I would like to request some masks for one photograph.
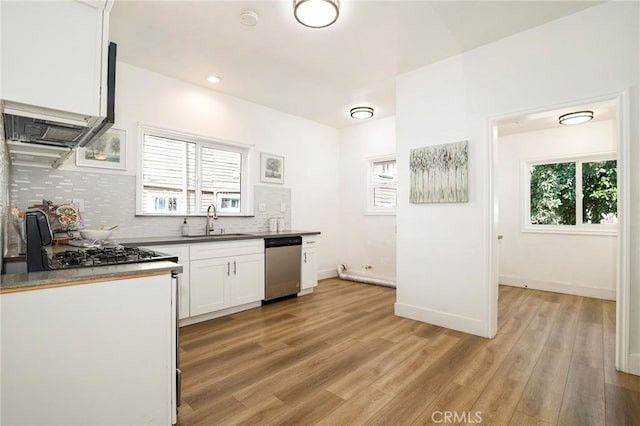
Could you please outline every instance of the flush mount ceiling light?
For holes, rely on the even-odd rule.
[[[592,120],[594,116],[593,111],[579,111],[575,112],[569,113],[559,116],[559,123],[563,125],[568,125],[581,124]]]
[[[293,0],[294,14],[296,20],[307,27],[316,28],[321,28],[326,27],[332,24],[338,19],[339,11],[339,0]]]
[[[355,107],[350,110],[350,116],[355,119],[367,119],[373,117],[374,113],[374,112],[373,108],[369,107]]]
[[[208,81],[211,83],[217,84],[218,83],[221,81],[220,77],[214,76],[212,75],[208,77],[207,80]]]

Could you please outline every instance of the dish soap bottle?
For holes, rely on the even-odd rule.
[[[189,225],[187,222],[187,218],[184,218],[184,220],[181,228],[182,236],[188,236],[189,234]]]

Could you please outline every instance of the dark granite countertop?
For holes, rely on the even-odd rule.
[[[317,231],[301,231],[291,230],[293,231],[271,232],[252,232],[240,233],[218,234],[211,236],[191,236],[187,237],[179,236],[143,237],[119,238],[112,240],[123,245],[128,246],[163,245],[200,243],[207,242],[228,241],[254,239],[273,238],[282,237],[297,236],[320,235],[321,233]],[[4,258],[4,262],[25,262],[25,254],[20,254],[11,249]],[[66,249],[78,249],[78,247],[60,246]]]
[[[106,266],[65,269],[49,271],[14,274],[0,275],[0,293],[6,293],[61,286],[84,284],[103,281],[162,274],[173,271],[182,272],[182,266],[173,262],[165,261],[135,263]]]
[[[318,235],[321,232],[313,231],[302,231],[290,230],[292,231],[272,232],[253,232],[239,233],[219,234],[207,236],[191,236],[187,237],[179,236],[153,237],[137,237],[117,239],[120,244],[127,246],[162,245],[177,244],[188,244],[195,243],[228,241],[271,238],[297,236]]]
[[[182,272],[182,266],[170,262],[161,261],[157,262],[151,262],[94,267],[90,268],[79,268],[27,273],[0,275],[0,293],[28,290],[40,287],[45,288],[68,285],[82,284],[94,281],[101,281],[126,277],[150,275],[169,272],[175,270]],[[188,237],[178,236],[156,237],[135,237],[114,240],[126,246],[185,244],[242,240],[297,236],[320,235],[318,231],[299,231],[294,230],[279,232],[252,232],[228,234],[219,234],[208,236],[196,236]],[[7,256],[13,261],[24,260],[24,255]],[[62,250],[70,248],[77,249],[77,247],[57,246],[54,251]]]

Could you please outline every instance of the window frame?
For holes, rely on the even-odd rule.
[[[582,223],[583,200],[582,163],[615,160],[617,165],[619,161],[616,152],[602,152],[598,153],[563,156],[557,156],[525,160],[521,160],[522,206],[521,219],[522,217],[521,232],[532,233],[585,235],[602,235],[615,236],[618,232],[618,224],[588,224]],[[530,167],[535,165],[561,163],[576,162],[576,225],[540,225],[531,223],[531,212]],[[618,188],[620,183],[619,175],[615,186]]]
[[[136,177],[136,216],[183,217],[205,217],[207,212],[183,213],[144,213],[144,200],[143,193],[144,183],[143,179],[144,157],[144,145],[145,135],[150,135],[162,138],[168,138],[187,143],[194,143],[196,147],[196,161],[195,206],[200,207],[200,199],[202,191],[201,154],[202,147],[205,147],[240,153],[241,157],[240,192],[240,212],[225,212],[223,208],[218,210],[217,216],[240,217],[253,216],[253,199],[251,189],[251,157],[253,145],[204,136],[186,132],[167,129],[138,122],[137,136],[138,142]]]
[[[375,163],[392,161],[396,161],[396,170],[397,168],[397,161],[396,154],[390,154],[386,155],[370,157],[366,158],[367,165],[366,169],[367,171],[366,188],[367,196],[366,202],[365,215],[396,215],[397,203],[397,186],[396,189],[396,207],[374,207],[374,194],[373,169]]]

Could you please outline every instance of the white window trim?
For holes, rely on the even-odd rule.
[[[251,152],[254,145],[220,139],[192,133],[167,129],[156,126],[144,124],[139,122],[137,126],[137,159],[136,182],[136,216],[164,216],[175,217],[179,216],[196,217],[204,217],[207,213],[181,214],[143,213],[143,170],[144,162],[143,160],[144,134],[150,134],[160,137],[175,139],[186,142],[192,142],[197,144],[196,148],[198,152],[197,159],[197,166],[199,170],[201,158],[200,151],[203,146],[220,149],[233,150],[242,153],[241,196],[241,212],[218,212],[217,216],[253,216],[253,201],[251,171]],[[196,195],[201,193],[201,180],[199,172],[196,177]]]
[[[576,217],[576,225],[539,225],[531,224],[530,219],[530,169],[531,165],[568,162],[585,162],[614,160],[618,161],[616,152],[601,152],[597,153],[576,155],[548,157],[521,161],[521,180],[523,197],[521,218],[522,218],[521,232],[526,233],[555,234],[586,235],[617,236],[618,232],[618,225],[596,224],[584,224]],[[576,213],[582,211],[582,186],[576,185]],[[581,167],[576,167],[576,180],[582,182],[581,176],[582,172]]]
[[[367,193],[365,211],[364,215],[369,216],[396,216],[396,207],[374,207],[373,204],[374,200],[373,175],[373,164],[377,162],[390,161],[396,161],[396,154],[390,154],[386,155],[370,157],[366,158],[366,168],[367,172],[366,189]]]

